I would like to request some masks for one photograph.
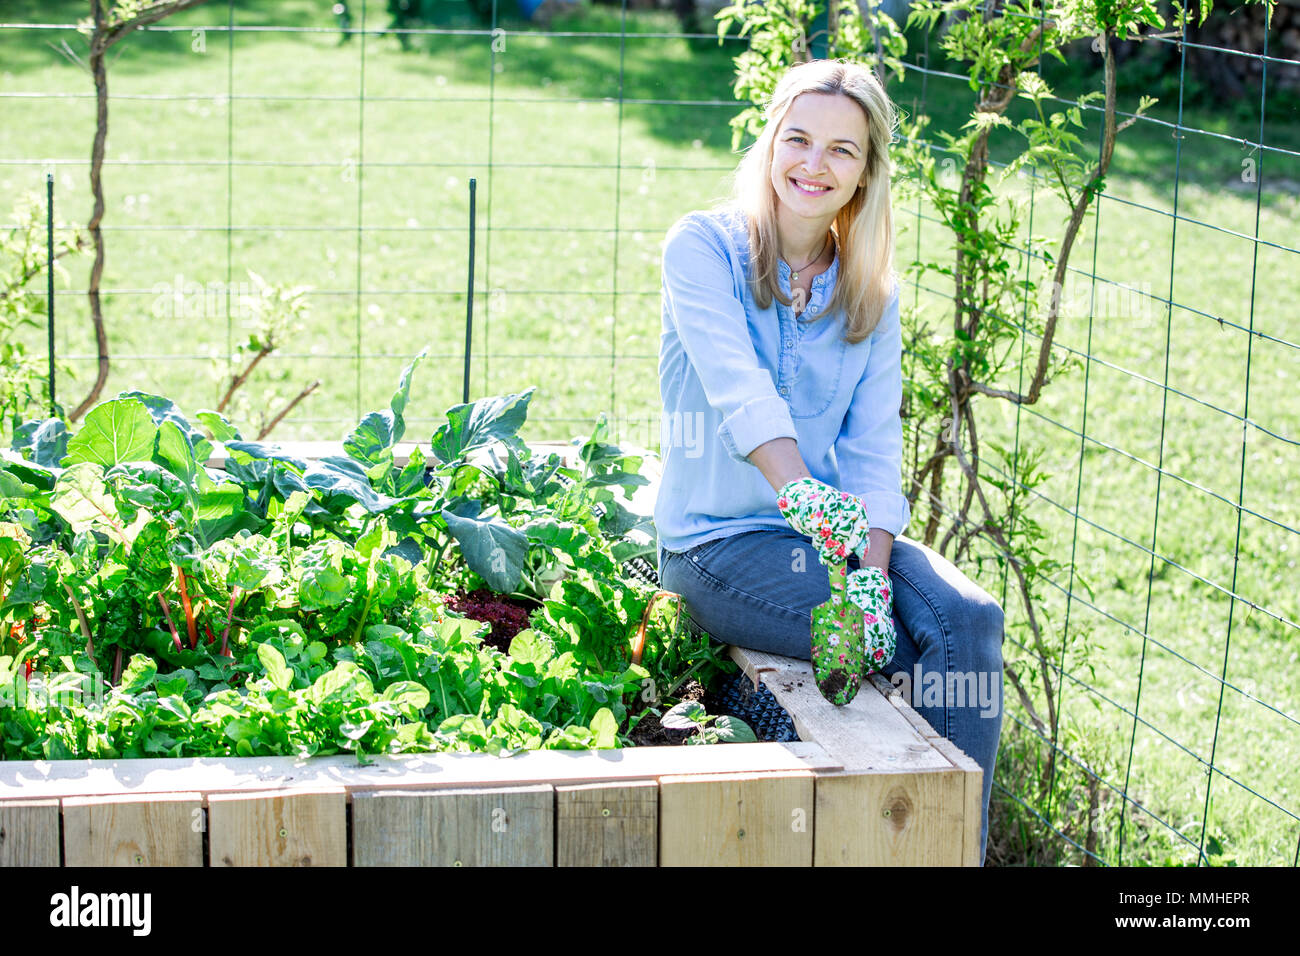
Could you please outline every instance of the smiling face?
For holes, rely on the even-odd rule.
[[[867,158],[868,138],[867,120],[861,108],[848,95],[805,93],[796,97],[783,119],[773,144],[771,180],[780,203],[797,216],[829,219],[852,198],[864,176]]]

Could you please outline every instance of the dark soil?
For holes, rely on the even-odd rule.
[[[835,696],[841,692],[848,682],[848,676],[846,672],[841,670],[837,670],[828,674],[823,685],[818,685],[823,696],[829,700],[835,698]]]
[[[685,740],[695,734],[697,730],[681,730],[665,728],[661,725],[659,716],[652,712],[646,712],[631,732],[630,737],[636,746],[655,746],[683,744]],[[696,680],[692,679],[681,689],[681,700],[699,700],[708,709],[706,689]],[[652,706],[657,706],[660,711],[667,711],[667,706],[647,704],[639,711],[633,711],[632,716],[647,710]]]
[[[662,727],[658,715],[646,712],[629,735],[636,746],[680,745],[699,731],[693,730],[679,730]],[[685,685],[681,695],[681,700],[697,700],[704,706],[707,713],[713,716],[740,716],[724,702],[714,688],[705,688],[696,680],[692,679]],[[632,715],[648,710],[651,705],[646,703],[640,711],[633,710]],[[660,704],[657,708],[665,712],[668,708]]]

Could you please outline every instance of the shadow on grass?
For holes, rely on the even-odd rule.
[[[1174,125],[1179,121],[1178,76],[1150,85],[1149,64],[1133,61],[1119,65],[1116,106],[1121,112],[1134,113],[1142,95],[1159,96],[1159,101],[1138,121],[1118,134],[1110,179],[1135,179],[1154,192],[1166,208],[1172,206],[1175,184],[1197,186],[1212,194],[1230,190],[1246,201],[1254,201],[1256,180],[1261,184],[1260,206],[1282,212],[1293,210],[1300,187],[1300,157],[1288,153],[1300,150],[1300,97],[1270,82],[1262,140],[1269,150],[1250,145],[1261,141],[1259,82],[1253,82],[1249,95],[1226,105],[1213,104],[1205,89],[1189,79],[1183,92],[1181,153],[1177,155]],[[944,61],[932,36],[930,44],[932,74],[927,77],[912,69],[903,83],[890,86],[891,95],[907,113],[926,112],[932,117],[929,138],[941,149],[944,144],[935,131],[945,130],[955,135],[967,121],[979,96],[963,79],[933,74],[965,72],[960,64]],[[1105,90],[1100,55],[1092,53],[1085,43],[1068,51],[1066,65],[1046,56],[1041,73],[1055,95],[1071,103],[1045,102],[1044,113],[1064,111],[1083,93]],[[998,128],[990,138],[990,158],[996,169],[1024,150],[1028,143],[1020,133]],[[1083,153],[1095,162],[1101,142],[1101,112],[1090,108],[1082,113],[1084,128],[1070,127],[1083,144]],[[1030,101],[1017,97],[1005,114],[1014,124],[1036,115]],[[921,34],[909,34],[909,60],[924,48]],[[1100,107],[1100,97],[1088,105]]]
[[[399,69],[422,78],[440,74],[481,77],[486,87],[493,61],[501,68],[495,77],[494,95],[623,100],[656,140],[683,143],[699,139],[706,148],[731,151],[729,119],[744,107],[733,98],[734,57],[742,42],[730,37],[722,43],[679,36],[638,36],[646,34],[679,34],[680,26],[672,15],[642,14],[624,19],[620,11],[609,7],[585,7],[552,20],[548,31],[522,21],[502,21],[507,34],[499,39],[494,59],[489,49],[490,38],[484,34],[481,43],[467,43],[464,36],[415,35]],[[470,17],[450,18],[444,26],[478,30]],[[630,100],[646,100],[652,103],[626,103]]]
[[[399,70],[421,78],[444,74],[490,82],[493,61],[501,68],[492,85],[496,95],[551,96],[618,100],[659,141],[681,143],[697,140],[710,149],[731,152],[730,118],[744,107],[732,99],[733,61],[747,41],[732,34],[723,41],[683,38],[678,20],[667,12],[639,12],[627,18],[614,6],[585,5],[555,17],[547,27],[516,18],[512,2],[497,3],[500,34],[494,59],[492,33],[465,0],[449,0],[434,7],[430,28],[469,31],[452,34],[409,34],[405,53],[397,35],[383,33],[392,21],[383,0],[372,0],[366,7],[366,49],[369,56],[400,57]],[[1174,131],[1168,126],[1143,120],[1119,134],[1111,178],[1137,178],[1171,205],[1175,180],[1214,192],[1233,188],[1246,200],[1254,197],[1250,173],[1262,178],[1262,206],[1289,209],[1300,186],[1300,156],[1249,148],[1243,143],[1260,139],[1259,90],[1227,107],[1209,104],[1206,89],[1189,75],[1184,86],[1182,151],[1176,162]],[[229,2],[212,1],[162,22],[182,30],[138,32],[113,51],[110,75],[158,75],[162,87],[167,71],[182,68],[192,56],[190,27],[226,25],[232,9]],[[910,71],[902,84],[891,81],[889,91],[907,114],[923,109],[932,115],[931,139],[941,144],[936,131],[959,132],[978,96],[964,80]],[[314,0],[254,0],[233,6],[236,25],[311,28],[336,35],[351,56],[359,36],[346,39],[329,4]],[[67,31],[37,31],[12,28],[0,32],[0,61],[12,75],[43,69],[68,60],[55,46],[62,39],[84,60],[85,38]],[[1152,63],[1131,60],[1121,65],[1120,109],[1132,112],[1144,92],[1162,97],[1149,115],[1172,123],[1178,116],[1178,76],[1152,75]],[[1101,87],[1100,57],[1083,44],[1071,50],[1065,64],[1046,57],[1042,75],[1064,100]],[[1265,144],[1300,152],[1300,97],[1271,86],[1266,109]],[[84,0],[18,0],[6,5],[4,20],[13,23],[76,23],[88,10]],[[1001,165],[1025,148],[1021,135],[998,129],[990,142],[991,159]],[[1100,138],[1100,113],[1084,112],[1085,129],[1076,131],[1090,156]],[[934,71],[962,72],[959,65],[944,62],[933,35],[929,47]],[[1006,114],[1015,122],[1032,115],[1029,101],[1018,99]],[[924,36],[916,29],[908,32],[909,61],[924,49]],[[360,30],[359,2],[352,2],[352,27]],[[206,43],[225,45],[224,34],[208,34]],[[638,39],[645,33],[671,34]]]
[[[740,108],[732,99],[733,57],[744,42],[731,35],[724,41],[674,36],[636,38],[640,33],[678,34],[682,27],[670,13],[638,13],[625,19],[617,8],[589,5],[555,17],[548,27],[499,13],[514,3],[499,4],[498,72],[494,88],[499,95],[544,95],[543,76],[559,84],[565,98],[666,101],[632,106],[650,134],[670,143],[700,139],[708,148],[730,150],[731,136],[728,121]],[[396,33],[387,32],[392,20],[381,0],[368,4],[365,25],[366,55],[401,58],[399,69],[421,78],[444,74],[490,82],[492,32],[464,1],[438,4],[429,29],[464,31],[451,34],[407,34],[407,51]],[[15,27],[0,31],[0,63],[15,76],[71,63],[59,46],[62,41],[83,61],[88,57],[86,36],[75,33],[75,24],[87,14],[85,0],[21,1],[9,5],[2,17],[7,23],[68,23],[66,32]],[[120,42],[110,54],[109,77],[157,75],[162,92],[169,71],[183,69],[192,58],[193,27],[224,28],[230,15],[229,3],[216,0],[159,22],[181,30],[141,30]],[[337,31],[338,45],[350,56],[359,55],[359,33],[345,34],[327,4],[309,0],[277,1],[239,2],[233,19],[237,26],[316,28],[321,36]],[[226,34],[215,29],[204,38],[209,48],[225,48]],[[362,30],[359,3],[352,3],[352,31]],[[712,106],[675,106],[678,101],[717,103]],[[566,34],[615,34],[600,36],[550,36],[551,32]],[[375,89],[376,94],[402,92]],[[87,93],[93,88],[85,76]]]

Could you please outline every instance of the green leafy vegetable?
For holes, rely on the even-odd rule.
[[[617,503],[614,490],[639,486],[639,460],[606,441],[604,421],[579,445],[581,468],[566,468],[558,455],[537,456],[519,436],[534,389],[453,407],[429,444],[398,458],[419,354],[403,371],[388,408],[365,416],[344,440],[344,455],[307,460],[273,445],[242,440],[239,430],[215,412],[199,412],[194,426],[170,399],[141,392],[124,393],[93,408],[75,435],[55,418],[17,427],[13,449],[0,456],[0,754],[6,759],[47,759],[455,751],[507,754],[523,749],[623,747],[652,686],[659,705],[691,675],[703,680],[729,667],[715,647],[686,635],[663,611],[649,615],[643,663],[633,664],[630,642],[649,606],[653,590],[623,577],[619,564],[646,547],[631,535],[646,522]],[[452,598],[483,587],[528,621],[500,639],[492,623],[463,616]],[[747,728],[723,718],[705,718],[700,740],[741,740]],[[226,446],[225,471],[207,468],[216,441]]]

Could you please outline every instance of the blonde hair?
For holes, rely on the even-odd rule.
[[[774,297],[784,305],[792,304],[780,290],[778,264],[780,252],[776,216],[776,194],[771,182],[771,166],[775,137],[795,98],[803,93],[838,94],[850,97],[863,111],[868,127],[866,182],[838,212],[831,228],[839,244],[839,275],[831,298],[820,314],[829,316],[842,306],[846,315],[844,338],[853,345],[872,334],[895,290],[889,147],[898,123],[897,110],[871,69],[848,61],[821,59],[798,64],[783,74],[764,110],[764,128],[756,141],[746,150],[735,172],[730,201],[747,214],[751,250],[749,280],[757,306],[766,310]]]

